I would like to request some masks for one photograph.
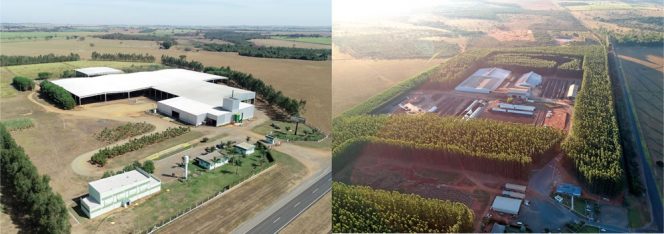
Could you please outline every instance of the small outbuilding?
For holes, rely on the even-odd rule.
[[[89,67],[87,68],[75,69],[76,75],[76,77],[93,77],[105,75],[117,74],[121,74],[125,73],[121,70],[116,69],[108,67]]]
[[[196,163],[203,168],[207,170],[211,170],[222,166],[228,163],[230,158],[222,154],[221,155],[214,153],[209,153],[211,154],[197,156],[195,159]]]
[[[247,143],[248,142],[243,142],[238,144],[237,144],[234,146],[237,153],[239,153],[245,155],[249,155],[255,152],[255,145]]]
[[[578,86],[575,84],[573,84],[569,86],[566,94],[566,98],[571,99],[575,99],[578,93]]]
[[[521,199],[517,199],[500,196],[496,196],[496,197],[491,207],[492,210],[499,212],[508,214],[517,215],[519,212],[522,201]]]

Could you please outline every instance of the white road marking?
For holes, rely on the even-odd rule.
[[[318,188],[316,188],[312,193],[312,194],[317,192],[318,190]]]
[[[296,207],[302,203],[300,202],[298,202],[293,206]]]
[[[275,223],[281,218],[279,217],[277,218],[272,222]]]

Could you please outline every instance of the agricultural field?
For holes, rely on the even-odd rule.
[[[14,42],[27,41],[52,40],[57,39],[64,39],[75,36],[80,37],[86,37],[103,33],[104,32],[90,31],[65,31],[61,32],[4,32],[0,35],[0,39],[3,43],[6,42],[10,43]],[[69,40],[78,40],[78,38],[74,39]]]
[[[159,45],[153,41],[117,40],[107,40],[96,38],[86,37],[85,41],[69,40],[60,40],[12,42],[0,42],[4,55],[30,55],[34,56],[47,53],[61,54],[78,53],[82,59],[90,59],[91,53],[95,51],[102,53],[130,53],[149,54],[158,58],[164,54],[177,57],[184,54],[188,60],[200,61],[206,66],[229,66],[233,69],[249,73],[280,90],[286,95],[298,99],[303,99],[307,101],[304,113],[310,123],[324,131],[329,132],[330,128],[330,115],[331,89],[329,85],[321,85],[331,83],[331,61],[312,61],[285,59],[274,59],[240,56],[236,53],[224,52],[196,51],[198,50],[185,51],[186,45],[178,45],[168,50],[159,49]],[[96,66],[109,64],[113,65],[116,62],[96,61],[76,61],[73,66]],[[0,72],[3,72],[3,81],[2,90],[12,90],[5,85],[4,67]],[[69,69],[64,65],[58,65],[57,71]],[[8,96],[14,95],[14,91],[7,91]],[[30,71],[26,74],[36,74],[36,71]],[[5,81],[9,82],[13,74]]]
[[[332,38],[330,37],[295,37],[277,36],[273,36],[272,39],[276,39],[280,40],[291,41],[309,43],[316,44],[331,45],[332,43]]]
[[[650,162],[659,185],[664,177],[661,167],[655,166],[655,162],[664,160],[662,150],[664,138],[662,131],[663,127],[663,121],[662,112],[664,109],[662,99],[664,78],[664,59],[662,56],[662,47],[624,47],[618,46],[616,49],[627,85],[628,91],[632,101],[638,122],[640,134],[645,143],[646,148],[651,161]]]
[[[387,60],[383,59],[379,60],[356,58],[348,54],[344,54],[335,46],[333,51],[332,86],[332,112],[335,117],[353,107],[395,85],[445,61],[445,59],[397,59]]]

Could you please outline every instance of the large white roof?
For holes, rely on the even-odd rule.
[[[126,172],[116,175],[88,183],[90,184],[88,185],[97,191],[102,194],[112,191],[122,191],[139,184],[142,184],[150,181],[152,178],[141,173],[136,170]]]
[[[231,112],[226,111],[222,111],[214,108],[213,106],[199,102],[183,97],[177,97],[160,101],[158,102],[167,105],[174,108],[179,109],[188,113],[195,115],[207,114],[208,113],[213,115],[218,116],[229,113]]]
[[[169,93],[181,97],[186,97],[193,100],[213,106],[222,106],[224,98],[230,97],[232,96],[240,100],[247,100],[255,98],[255,93],[251,91],[230,87],[225,85],[221,85],[208,82],[193,82],[186,80],[175,80],[168,83],[164,82],[153,87],[154,89]]]
[[[85,74],[88,76],[95,76],[113,74],[120,74],[125,73],[121,70],[115,69],[116,68],[104,67],[89,67],[87,68],[75,69],[75,71]]]
[[[169,84],[185,85],[193,89],[197,87],[209,85],[215,85],[204,81],[223,79],[228,79],[225,77],[204,73],[181,69],[166,69],[156,71],[106,75],[90,78],[70,78],[51,81],[62,87],[71,93],[82,98],[99,95],[117,93],[122,93],[151,88],[158,86],[165,86]],[[231,87],[220,85],[216,85],[222,87],[217,89],[231,89]]]
[[[467,92],[488,93],[498,88],[511,73],[511,71],[499,68],[492,67],[494,68],[483,68],[479,69],[469,77],[458,85],[454,90]]]

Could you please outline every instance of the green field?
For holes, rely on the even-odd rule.
[[[10,97],[16,95],[17,91],[11,86],[12,78],[15,76],[22,76],[34,79],[36,78],[38,73],[43,72],[49,72],[53,74],[52,77],[57,78],[66,70],[71,70],[86,67],[102,66],[123,69],[140,66],[155,65],[159,65],[154,63],[129,62],[109,61],[91,61],[83,60],[81,61],[75,61],[55,63],[45,63],[39,64],[21,65],[0,67],[0,97]]]
[[[317,44],[331,45],[332,41],[331,42],[331,37],[300,37],[294,38],[283,36],[273,36],[272,39],[275,39],[289,41],[301,42]]]

